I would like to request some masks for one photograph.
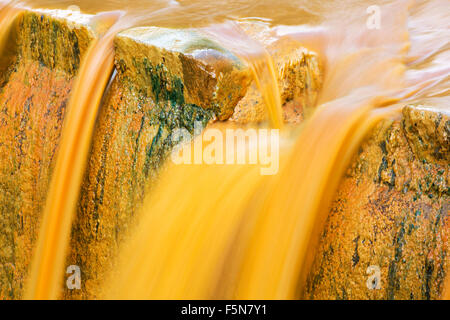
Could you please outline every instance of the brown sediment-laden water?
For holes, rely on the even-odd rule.
[[[258,1],[178,1],[0,1],[1,137],[1,205],[0,298],[56,299],[60,298],[179,299],[438,299],[448,297],[449,117],[449,19],[446,1],[342,1]],[[247,152],[255,148],[279,152],[275,174],[263,175],[260,167],[250,163],[199,162],[175,164],[168,155],[173,146],[170,135],[181,128],[197,135],[184,146],[210,153],[211,130],[218,136],[232,129],[276,131],[279,138],[250,142]],[[65,273],[68,265],[78,265],[82,272],[82,287],[77,294],[65,288]],[[370,283],[370,270],[379,270],[380,276]],[[218,148],[226,159],[229,151],[222,144]],[[196,130],[198,121],[206,125],[206,130]]]

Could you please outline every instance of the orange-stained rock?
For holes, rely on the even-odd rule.
[[[55,159],[67,104],[74,77],[89,43],[95,37],[95,31],[86,25],[73,22],[67,12],[59,11],[25,11],[17,17],[11,39],[12,45],[15,55],[0,83],[0,186],[0,299],[20,299],[32,255],[35,241],[38,235],[41,210],[44,204]]]
[[[174,29],[151,27],[140,27],[123,31],[115,37],[115,61],[117,74],[103,104],[94,135],[93,145],[86,175],[81,192],[80,204],[72,232],[71,249],[67,264],[81,266],[83,279],[81,291],[66,291],[66,298],[98,298],[105,277],[114,265],[114,259],[133,219],[134,214],[140,206],[147,188],[157,175],[161,164],[172,147],[171,132],[177,128],[184,128],[193,133],[195,120],[205,125],[212,119],[226,120],[232,115],[237,105],[244,106],[240,101],[245,101],[249,110],[258,109],[258,103],[253,103],[250,97],[258,95],[247,63],[233,54],[200,30],[192,29]],[[285,81],[280,81],[284,100],[301,103],[300,97],[310,80],[305,68],[307,62],[303,50],[296,51],[291,48],[291,56],[285,56],[279,45],[271,50],[277,57],[277,65]]]
[[[72,230],[71,251],[66,264],[75,264],[81,267],[83,279],[81,291],[66,291],[66,297],[73,299],[98,297],[105,278],[114,265],[119,246],[127,234],[135,213],[142,203],[145,192],[154,180],[166,156],[173,146],[171,134],[174,129],[183,128],[194,134],[194,121],[200,121],[205,127],[212,119],[229,117],[235,105],[245,93],[250,81],[250,74],[245,63],[215,42],[195,30],[178,30],[148,27],[125,30],[115,38],[117,74],[103,104],[94,135],[93,144],[86,175],[82,188],[78,213]]]
[[[449,170],[449,152],[450,116],[447,108],[439,109],[422,106],[409,106],[404,108],[402,118],[394,121],[386,120],[379,124],[361,148],[341,184],[331,209],[308,280],[305,298],[312,299],[439,299],[442,294],[445,279],[449,272],[449,240],[450,232],[449,209],[450,205]]]
[[[282,102],[284,120],[288,123],[299,123],[312,112],[316,102],[318,94],[322,86],[323,77],[322,66],[316,53],[312,52],[301,46],[301,44],[291,39],[280,39],[272,35],[272,29],[265,23],[251,21],[240,23],[240,27],[251,37],[261,42],[267,49],[273,60]],[[240,100],[231,119],[231,120],[242,124],[260,122],[267,120],[267,114],[262,96],[255,82],[253,82],[249,88],[244,98]]]

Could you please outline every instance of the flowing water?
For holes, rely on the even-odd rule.
[[[60,282],[64,269],[64,265],[70,234],[72,221],[76,206],[89,152],[91,138],[100,102],[113,70],[114,58],[113,39],[118,30],[113,26],[101,39],[93,43],[87,53],[85,62],[81,67],[77,81],[74,86],[69,106],[69,111],[62,135],[61,144],[49,191],[46,205],[44,210],[40,234],[32,267],[31,277],[25,297],[27,299],[46,299],[56,296],[60,286]]]
[[[120,30],[131,26],[150,25],[181,27],[200,27],[249,63],[264,98],[272,127],[282,127],[280,97],[272,61],[263,45],[247,38],[232,21],[249,18],[271,24],[271,39],[288,39],[317,52],[324,63],[324,83],[314,112],[300,129],[282,128],[282,142],[279,173],[274,176],[261,176],[258,167],[248,165],[206,166],[170,165],[160,178],[158,186],[148,194],[131,237],[118,258],[118,268],[104,286],[104,298],[184,298],[294,299],[301,296],[304,282],[329,205],[342,175],[365,135],[381,119],[398,114],[399,108],[407,103],[429,100],[448,109],[449,53],[449,19],[446,1],[379,1],[382,16],[379,29],[369,29],[367,25],[369,1],[279,1],[275,7],[272,1],[219,1],[211,5],[211,1],[132,1],[115,1],[35,1],[21,3],[28,6],[64,9],[75,4],[84,12],[104,14],[97,18],[113,27],[91,47],[81,67],[71,98],[56,166],[49,191],[26,298],[57,299],[74,212],[100,102],[113,67],[113,36]],[[0,10],[0,25],[9,25],[12,20],[9,6]],[[0,46],[6,34],[2,26],[0,33]]]
[[[14,6],[7,6],[5,2],[0,2],[0,52],[2,53],[0,57],[0,72],[4,72],[5,68],[7,68],[9,59],[8,58],[10,54],[7,52],[10,50],[8,44],[8,39],[10,35],[13,24],[14,21],[20,11],[21,10]]]

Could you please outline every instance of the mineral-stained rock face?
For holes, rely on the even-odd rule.
[[[449,147],[450,123],[448,111],[421,106],[406,106],[401,120],[383,121],[364,144],[340,186],[326,225],[321,236],[321,240],[308,280],[305,298],[318,299],[436,299],[441,297],[445,278],[449,270],[449,222],[450,191],[448,182],[449,176]]]
[[[12,41],[17,41],[15,58],[0,82],[0,186],[0,299],[20,298],[39,228],[39,220],[49,184],[51,171],[54,163],[69,94],[83,55],[89,43],[95,37],[95,32],[86,25],[69,21],[63,12],[52,12],[24,12],[17,17]]]
[[[178,30],[150,27],[125,30],[116,37],[116,74],[103,103],[94,136],[92,150],[72,234],[71,251],[66,263],[81,266],[83,291],[65,291],[66,298],[95,297],[108,268],[114,264],[113,258],[150,183],[157,174],[160,166],[172,147],[171,132],[177,128],[184,128],[193,133],[195,121],[199,121],[204,125],[213,120],[228,120],[233,114],[236,122],[258,122],[266,118],[261,95],[257,91],[248,64],[198,30]],[[92,16],[57,10],[37,10],[21,13],[17,19],[12,36],[17,43],[12,62],[2,67],[0,99],[2,110],[0,132],[1,163],[0,181],[3,191],[0,196],[1,215],[0,220],[0,298],[20,298],[38,231],[40,215],[44,204],[57,151],[69,95],[83,56],[91,42],[106,29],[90,21]],[[313,60],[306,61],[306,53],[292,50],[287,56],[274,46],[272,52],[276,60],[284,102],[295,101],[293,110],[300,110],[296,121],[302,117],[302,106],[298,107],[302,88],[311,86],[305,66]],[[238,116],[244,110],[256,110],[257,116]]]
[[[128,30],[121,33],[116,39],[117,66],[123,77],[131,81],[146,95],[150,97],[157,103],[162,100],[181,99],[177,104],[193,105],[214,112],[221,121],[229,118],[233,112],[235,106],[245,94],[251,80],[251,76],[246,63],[198,31],[189,29],[183,30],[152,27],[143,27]],[[179,93],[183,95],[179,97],[169,97],[170,93]]]
[[[284,120],[289,123],[298,123],[302,121],[307,114],[311,113],[322,85],[322,67],[317,54],[304,48],[297,42],[290,39],[278,39],[271,34],[271,28],[264,23],[248,22],[243,22],[239,24],[245,32],[251,37],[256,39],[265,45],[273,60],[282,102]],[[240,123],[253,123],[267,120],[267,115],[263,99],[255,82],[252,82],[244,98],[239,101],[231,120]]]
[[[85,180],[82,189],[80,203],[72,234],[71,254],[66,263],[80,265],[83,276],[82,291],[66,291],[66,298],[94,298],[100,296],[98,290],[104,282],[105,276],[113,266],[118,247],[126,235],[134,214],[142,202],[146,189],[158,172],[160,166],[173,145],[171,134],[175,128],[184,128],[193,133],[195,120],[205,125],[212,119],[227,120],[232,114],[239,101],[245,100],[249,109],[256,106],[249,98],[249,88],[253,80],[248,65],[242,60],[199,31],[188,29],[180,30],[151,27],[141,27],[124,31],[117,36],[115,40],[117,74],[110,88],[100,114],[93,141],[93,147]],[[286,80],[297,71],[289,69],[291,64],[286,62],[283,66]],[[282,92],[295,96],[294,81],[288,81],[287,89]]]
[[[118,247],[132,221],[133,215],[142,202],[146,187],[156,175],[160,166],[173,145],[171,133],[177,128],[184,128],[193,134],[194,122],[198,121],[205,125],[213,118],[226,118],[230,116],[235,105],[245,93],[251,78],[247,67],[242,61],[212,41],[193,30],[176,30],[156,28],[137,28],[120,33],[115,40],[117,73],[102,108],[94,136],[92,149],[77,216],[72,233],[72,250],[67,263],[80,265],[83,276],[83,287],[81,291],[67,291],[66,296],[70,298],[93,298],[100,294],[97,290],[103,282],[109,268],[113,266]]]

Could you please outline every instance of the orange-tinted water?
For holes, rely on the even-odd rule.
[[[93,130],[100,102],[113,70],[114,59],[113,40],[117,31],[113,26],[110,31],[99,40],[94,42],[89,49],[86,58],[74,87],[62,136],[61,144],[43,216],[40,234],[31,271],[31,278],[25,295],[25,299],[47,299],[57,297],[63,272],[66,253],[68,246],[72,222],[86,165]]]
[[[123,1],[32,1],[31,6],[64,8],[76,4],[84,11],[94,13],[120,10],[126,14],[119,22],[120,28],[133,25],[196,26],[205,28],[220,41],[252,64],[255,77],[263,94],[272,125],[281,128],[280,99],[271,61],[261,44],[242,41],[242,35],[227,20],[253,18],[275,25],[271,35],[274,39],[289,38],[319,53],[325,65],[324,83],[315,112],[303,126],[299,134],[286,134],[286,146],[281,149],[280,170],[276,176],[261,176],[257,167],[245,166],[171,166],[146,201],[133,237],[118,258],[120,267],[105,286],[105,298],[215,298],[288,299],[298,297],[313,254],[318,233],[326,217],[328,204],[351,157],[370,128],[380,119],[394,113],[402,103],[431,99],[438,104],[447,104],[449,73],[448,62],[448,17],[445,1],[380,1],[381,16],[380,29],[368,29],[366,9],[372,4],[366,1],[279,1],[275,8],[272,1],[224,1],[214,2],[196,0],[192,1],[136,1],[131,5]],[[63,267],[71,223],[97,111],[103,91],[108,81],[113,61],[112,38],[116,29],[112,28],[89,52],[82,67],[71,100],[56,168],[49,193],[40,236],[27,293],[28,298],[56,298]]]
[[[325,59],[327,70],[318,108],[296,139],[294,147],[282,154],[280,173],[274,177],[261,177],[258,172],[247,167],[217,168],[206,167],[192,168],[170,168],[168,174],[162,177],[159,188],[149,198],[142,211],[142,220],[137,227],[136,234],[124,251],[122,264],[107,289],[106,298],[151,298],[155,299],[188,298],[288,299],[299,297],[313,256],[317,237],[327,213],[328,204],[351,157],[366,133],[379,120],[398,110],[398,106],[386,107],[397,102],[418,97],[419,90],[426,87],[428,80],[423,78],[410,87],[405,65],[409,46],[407,27],[408,2],[390,4],[382,32],[371,33],[366,30],[349,29],[331,24],[333,32],[309,30],[300,32],[294,28],[280,27],[279,32],[305,43],[312,42]],[[192,190],[186,190],[186,184],[195,178],[198,182]]]
[[[8,40],[14,20],[20,11],[17,7],[11,6],[7,6],[5,2],[0,2],[0,53],[4,53],[0,57],[0,72],[3,72],[3,69],[6,67],[7,63],[5,56],[8,49]]]

